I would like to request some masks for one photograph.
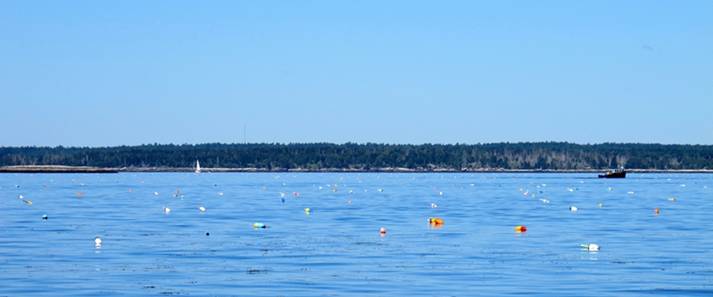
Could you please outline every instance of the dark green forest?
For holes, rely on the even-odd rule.
[[[344,144],[316,143],[300,144],[222,144],[218,143],[189,145],[159,144],[132,146],[94,147],[0,147],[0,165],[59,165],[138,168],[159,167],[184,168],[194,166],[195,160],[200,160],[202,167],[241,168],[254,168],[270,170],[302,169],[307,170],[343,169],[364,170],[373,170],[385,168],[405,168],[417,170],[447,169],[453,170],[502,169],[541,169],[546,170],[569,169],[605,169],[623,167],[631,169],[713,169],[713,145],[618,144],[614,143],[592,144],[576,144],[560,142],[539,142],[535,143],[500,143],[468,145],[464,144],[430,144],[412,145],[367,143],[363,144],[348,143]]]

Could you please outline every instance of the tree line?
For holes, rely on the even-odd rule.
[[[321,143],[302,143],[282,144],[276,143],[230,144],[215,143],[199,144],[152,144],[133,146],[95,147],[0,147],[0,165],[56,165],[140,168],[158,167],[183,168],[194,166],[196,160],[200,160],[202,167],[241,168],[254,168],[271,170],[303,169],[308,170],[341,169],[370,170],[386,168],[405,168],[417,170],[447,169],[451,170],[506,169],[556,170],[605,169],[623,167],[634,169],[713,169],[713,145],[680,145],[608,143],[596,144],[577,144],[562,142],[534,142],[530,143],[447,144],[425,144],[415,145],[405,144],[347,143],[343,144]]]

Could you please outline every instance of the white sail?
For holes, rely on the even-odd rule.
[[[196,173],[200,173],[201,171],[200,164],[198,160],[196,160],[195,174]]]

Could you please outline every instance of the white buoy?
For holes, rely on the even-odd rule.
[[[96,236],[94,241],[95,243],[95,248],[101,248],[102,244],[102,239],[98,236]]]
[[[590,244],[581,244],[580,246],[584,249],[585,249],[590,252],[597,252],[600,250],[600,246],[598,244],[592,243],[588,243]]]
[[[201,206],[198,208],[200,211],[201,212],[205,212],[206,210],[207,209],[203,206]]]
[[[159,194],[159,192],[154,192],[153,194],[156,196],[160,195]]]
[[[579,209],[575,206],[570,206],[569,210],[572,212],[577,212],[578,210]]]
[[[431,208],[436,208],[439,206],[435,203],[431,203]]]
[[[167,207],[164,207],[163,210],[165,214],[169,214],[171,211],[171,209]]]
[[[601,202],[597,204],[598,208],[603,208],[603,202],[602,204]]]

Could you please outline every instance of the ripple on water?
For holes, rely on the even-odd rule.
[[[553,296],[712,296],[713,292],[713,237],[708,236],[713,176],[684,174],[635,174],[622,181],[599,180],[586,174],[282,174],[184,174],[180,173],[122,174],[109,177],[92,175],[0,175],[0,197],[5,197],[0,212],[0,296],[134,296],[157,295],[222,296],[312,296],[335,295],[357,296],[526,295]],[[430,228],[426,219],[437,216],[446,222],[441,228]],[[597,243],[602,247],[598,253],[582,250],[580,244]],[[526,224],[528,232],[516,234],[512,227]],[[34,202],[30,207],[17,199],[20,193]],[[253,230],[253,222],[263,222],[271,228]],[[102,236],[102,248],[94,247],[94,236]],[[571,204],[578,207],[576,214],[569,211]],[[288,193],[281,203],[279,192]],[[678,196],[675,204],[665,199]],[[381,226],[389,231],[380,237]],[[181,197],[172,197],[178,187]],[[201,214],[199,204],[209,209]],[[308,207],[312,210],[308,217],[303,210]],[[166,216],[163,206],[173,210]],[[525,197],[519,189],[530,191]],[[658,206],[660,215],[652,213]]]

